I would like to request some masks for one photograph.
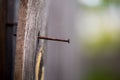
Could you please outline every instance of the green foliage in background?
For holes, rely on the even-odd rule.
[[[120,0],[103,0],[103,4],[106,5],[112,4],[119,5],[120,4]]]
[[[97,55],[102,54],[100,55],[105,54],[112,54],[119,53],[120,52],[119,47],[120,47],[119,44],[120,46],[120,41],[119,34],[118,34],[115,32],[112,33],[104,32],[102,34],[101,32],[101,37],[98,39],[96,40],[94,37],[92,41],[87,40],[85,43],[85,47],[88,48],[86,50],[90,53],[87,53],[93,55]]]
[[[95,6],[90,6],[80,3],[80,7],[87,9],[91,9],[90,10],[92,9],[94,10],[98,10],[105,9],[107,7],[111,6],[112,5],[116,6],[120,6],[120,0],[100,0],[103,2],[99,5]]]
[[[88,74],[85,78],[85,80],[120,80],[120,74],[114,72],[110,70],[103,69],[99,68],[95,68],[89,73]]]

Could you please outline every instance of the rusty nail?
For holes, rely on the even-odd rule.
[[[70,43],[70,42],[69,38],[68,40],[58,39],[49,37],[39,36],[38,39],[42,39],[55,41],[65,42]]]

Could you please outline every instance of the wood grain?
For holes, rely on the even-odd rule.
[[[35,69],[36,55],[37,41],[37,37],[40,30],[40,33],[44,35],[45,34],[45,30],[47,18],[46,12],[47,14],[47,8],[46,4],[47,0],[21,0],[20,8],[19,13],[19,19],[17,33],[17,42],[16,49],[15,66],[15,80],[35,80]],[[43,45],[42,43],[41,46]]]
[[[23,50],[24,43],[24,39],[25,31],[26,22],[27,8],[27,4],[28,0],[21,0],[19,12],[19,21],[17,31],[17,43],[16,47],[15,62],[15,74],[14,72],[15,76],[15,80],[22,80],[22,75],[23,61],[23,52],[24,48]]]

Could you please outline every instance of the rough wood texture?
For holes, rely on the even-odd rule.
[[[21,0],[19,14],[19,22],[17,32],[17,43],[16,47],[15,62],[15,74],[14,72],[15,76],[15,80],[22,80],[22,75],[23,61],[23,50],[24,42],[25,28],[26,22],[27,8],[27,2],[29,1],[25,0]]]
[[[6,0],[0,0],[0,80],[4,80],[5,78],[5,29],[6,15]]]
[[[35,80],[35,69],[36,55],[37,41],[37,37],[39,32],[39,30],[41,35],[45,35],[46,20],[47,16],[46,14],[47,12],[47,8],[46,4],[47,0],[21,0],[20,8],[19,13],[19,19],[17,33],[17,41],[16,50],[15,67],[15,80]]]

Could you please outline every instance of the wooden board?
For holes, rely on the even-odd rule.
[[[21,0],[20,5],[19,13],[19,17],[17,33],[17,43],[16,47],[15,62],[15,80],[36,80],[35,75],[36,59],[37,61],[36,56],[39,52],[39,51],[37,52],[38,43],[37,42],[39,41],[37,37],[38,37],[39,31],[41,35],[45,35],[45,30],[47,18],[47,0]],[[40,42],[40,47],[43,47],[44,45],[44,43],[42,42]]]
[[[0,79],[3,80],[5,79],[5,29],[6,15],[6,0],[0,0]]]

